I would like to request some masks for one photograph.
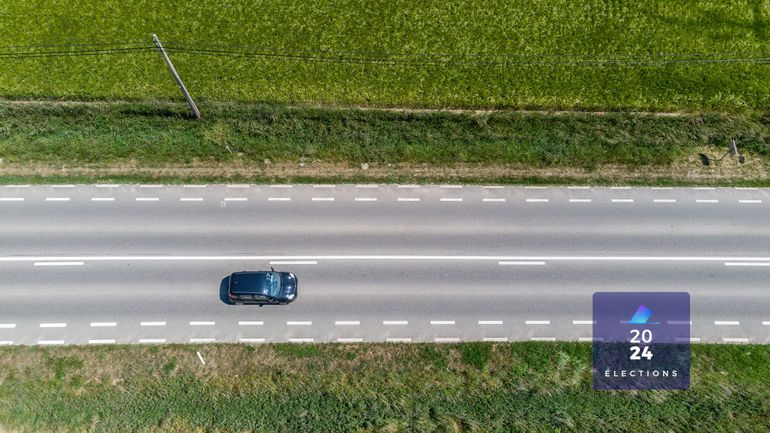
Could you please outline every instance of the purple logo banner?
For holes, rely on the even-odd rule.
[[[639,390],[652,389],[665,390],[690,389],[690,298],[687,292],[596,292],[593,296],[593,385],[595,390]]]

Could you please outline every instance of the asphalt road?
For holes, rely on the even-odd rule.
[[[770,189],[457,187],[392,185],[285,186],[253,185],[167,186],[161,185],[0,186],[0,344],[72,344],[234,341],[257,342],[534,340],[591,340],[591,294],[596,291],[688,291],[692,297],[692,340],[701,342],[770,343]],[[222,302],[222,281],[232,271],[270,268],[295,272],[300,280],[299,300],[286,307],[231,306]]]

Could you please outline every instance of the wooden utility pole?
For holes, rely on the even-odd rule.
[[[162,45],[157,36],[158,35],[153,34],[153,39],[155,44],[161,53],[173,77],[176,81],[185,98],[192,113],[196,120],[200,120],[201,116],[200,112],[186,88]]]

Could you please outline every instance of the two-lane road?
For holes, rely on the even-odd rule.
[[[591,294],[596,291],[689,291],[692,299],[692,335],[695,341],[770,343],[770,189],[657,188],[624,188],[371,185],[175,185],[61,185],[39,186],[0,186],[0,344],[61,344],[214,341],[437,341],[551,339],[588,340],[591,336]],[[300,280],[300,298],[288,307],[229,306],[222,302],[220,284],[231,271],[272,267],[295,272]]]

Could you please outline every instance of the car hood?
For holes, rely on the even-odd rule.
[[[297,279],[295,275],[291,273],[282,273],[282,289],[281,294],[285,296],[296,295],[297,291]]]

